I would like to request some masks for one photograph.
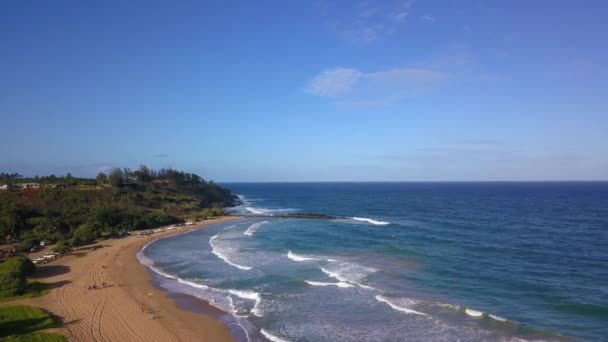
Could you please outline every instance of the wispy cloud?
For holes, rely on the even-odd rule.
[[[157,153],[159,154],[155,154],[154,157],[157,158],[167,158],[169,155],[166,153]]]
[[[327,17],[329,26],[347,41],[357,45],[365,45],[397,32],[406,22],[411,12],[413,1],[392,1],[388,2],[373,2],[369,3],[365,2],[356,3],[350,8],[341,7],[332,9],[329,5],[323,7],[323,15]]]
[[[428,15],[423,15],[422,17],[421,15],[421,20],[424,22],[431,24],[435,23],[436,19],[435,17]]]
[[[340,100],[337,104],[346,105],[351,105],[359,107],[388,104],[396,101],[410,94],[412,90],[435,84],[448,78],[448,74],[438,70],[423,68],[404,67],[370,72],[365,72],[352,68],[339,67],[323,71],[312,78],[305,90],[312,95],[327,98],[336,98]]]
[[[353,87],[365,74],[355,69],[337,67],[333,69],[323,71],[313,78],[306,90],[313,95],[324,97],[333,97],[349,93]]]

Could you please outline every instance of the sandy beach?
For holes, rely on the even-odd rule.
[[[183,228],[145,236],[132,236],[120,239],[105,240],[97,244],[98,248],[81,249],[41,267],[34,280],[50,284],[50,293],[38,298],[20,299],[5,304],[23,304],[41,307],[58,317],[64,324],[56,331],[63,334],[71,341],[211,341],[215,342],[234,341],[227,327],[211,315],[204,315],[180,309],[167,293],[154,287],[151,274],[136,258],[136,253],[147,243],[158,238],[204,227],[214,223],[236,219],[239,217],[224,217],[204,222],[192,228]],[[95,289],[88,289],[94,284],[103,288]],[[207,305],[206,309],[213,313],[214,308]],[[200,301],[200,305],[205,306],[205,302]]]

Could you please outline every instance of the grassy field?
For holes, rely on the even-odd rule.
[[[0,341],[29,341],[52,342],[67,341],[67,339],[61,335],[52,333],[47,333],[40,330],[56,327],[58,325],[55,319],[45,311],[39,308],[27,306],[4,306],[0,308]]]

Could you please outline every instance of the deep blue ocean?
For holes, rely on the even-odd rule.
[[[246,341],[547,341],[559,340],[608,341],[608,182],[567,182],[519,183],[255,183],[224,184],[241,197],[243,204],[231,210],[235,213],[251,217],[160,240],[149,245],[140,254],[140,260],[155,269],[160,286],[170,291],[187,293],[206,300],[229,313],[222,318],[238,339]],[[331,215],[336,219],[276,218],[286,213],[319,213]]]

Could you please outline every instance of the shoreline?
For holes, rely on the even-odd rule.
[[[239,219],[239,216],[224,216],[194,226],[142,236],[134,235],[119,239],[104,240],[96,244],[96,249],[84,247],[60,258],[41,267],[32,279],[48,284],[49,293],[43,297],[18,299],[2,303],[2,305],[20,304],[41,307],[60,319],[61,326],[53,330],[73,341],[215,341],[219,342],[236,341],[228,325],[220,318],[227,314],[203,300],[193,296],[172,293],[161,288],[155,284],[154,275],[151,270],[137,259],[137,253],[147,244],[165,237],[177,235],[204,228],[216,223]],[[95,284],[98,289],[88,289]]]

